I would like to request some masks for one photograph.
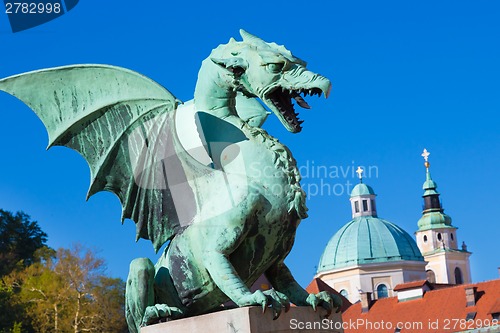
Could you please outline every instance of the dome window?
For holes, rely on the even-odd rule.
[[[441,233],[439,233],[437,234],[437,238],[440,242],[442,240],[442,236]]]
[[[371,208],[374,213],[376,211],[375,200],[371,199]]]
[[[426,243],[428,240],[427,235],[424,235],[423,238],[424,243]]]
[[[386,285],[384,284],[380,284],[377,288],[377,297],[378,299],[387,298],[388,296],[388,289]]]
[[[450,235],[452,242],[454,240],[454,236],[452,232]]]
[[[363,200],[363,211],[366,212],[368,211],[368,200]]]
[[[358,213],[360,212],[359,203],[360,202],[356,201],[354,202],[355,208],[355,212]]]

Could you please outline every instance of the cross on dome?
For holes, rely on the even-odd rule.
[[[426,168],[429,168],[430,164],[428,161],[428,160],[430,153],[426,148],[424,148],[423,153],[420,155],[424,158],[425,162],[424,164]]]
[[[361,183],[362,181],[362,175],[364,171],[359,165],[356,171],[356,173],[357,173]]]
[[[423,159],[426,161],[428,161],[428,156],[429,158],[430,152],[426,149],[424,147],[423,153],[420,155],[425,158]]]

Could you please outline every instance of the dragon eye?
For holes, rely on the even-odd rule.
[[[285,64],[283,63],[270,63],[266,65],[267,70],[271,72],[272,73],[280,73],[283,69]]]

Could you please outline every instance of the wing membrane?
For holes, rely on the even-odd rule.
[[[148,78],[130,70],[106,65],[75,65],[30,72],[0,80],[0,89],[18,98],[30,107],[44,123],[49,135],[49,147],[56,145],[69,147],[79,152],[88,163],[91,171],[91,183],[87,197],[104,190],[116,193],[122,204],[122,219],[130,218],[136,222],[137,238],[150,239],[157,250],[185,226],[189,224],[196,212],[196,204],[184,170],[185,166],[180,157],[182,148],[176,141],[173,119],[178,100],[163,87]],[[172,184],[175,184],[176,194],[172,193]],[[179,201],[182,207],[179,213]]]

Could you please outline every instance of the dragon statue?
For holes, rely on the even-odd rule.
[[[307,217],[304,192],[299,185],[300,175],[289,149],[260,128],[270,113],[263,104],[275,114],[286,129],[293,133],[300,132],[302,127],[292,101],[304,108],[310,108],[303,97],[309,95],[328,96],[331,85],[329,80],[306,69],[306,63],[293,55],[285,47],[270,43],[241,30],[241,43],[232,38],[227,44],[218,46],[202,64],[192,101],[182,103],[164,88],[150,79],[127,69],[105,65],[77,65],[45,69],[17,75],[0,80],[0,89],[16,97],[32,108],[44,124],[49,134],[49,147],[59,145],[75,149],[85,158],[91,168],[91,183],[87,198],[100,191],[110,191],[117,195],[122,205],[122,220],[131,219],[136,223],[137,237],[150,240],[157,252],[165,243],[166,247],[155,266],[148,258],[135,259],[131,264],[126,289],[126,318],[131,332],[140,332],[140,327],[166,320],[192,316],[217,310],[230,299],[238,306],[260,305],[264,309],[271,307],[276,318],[293,303],[299,306],[325,307],[329,313],[340,306],[340,298],[325,292],[310,295],[295,280],[283,260],[291,250],[299,221]],[[264,273],[274,289],[252,292],[248,289]]]

